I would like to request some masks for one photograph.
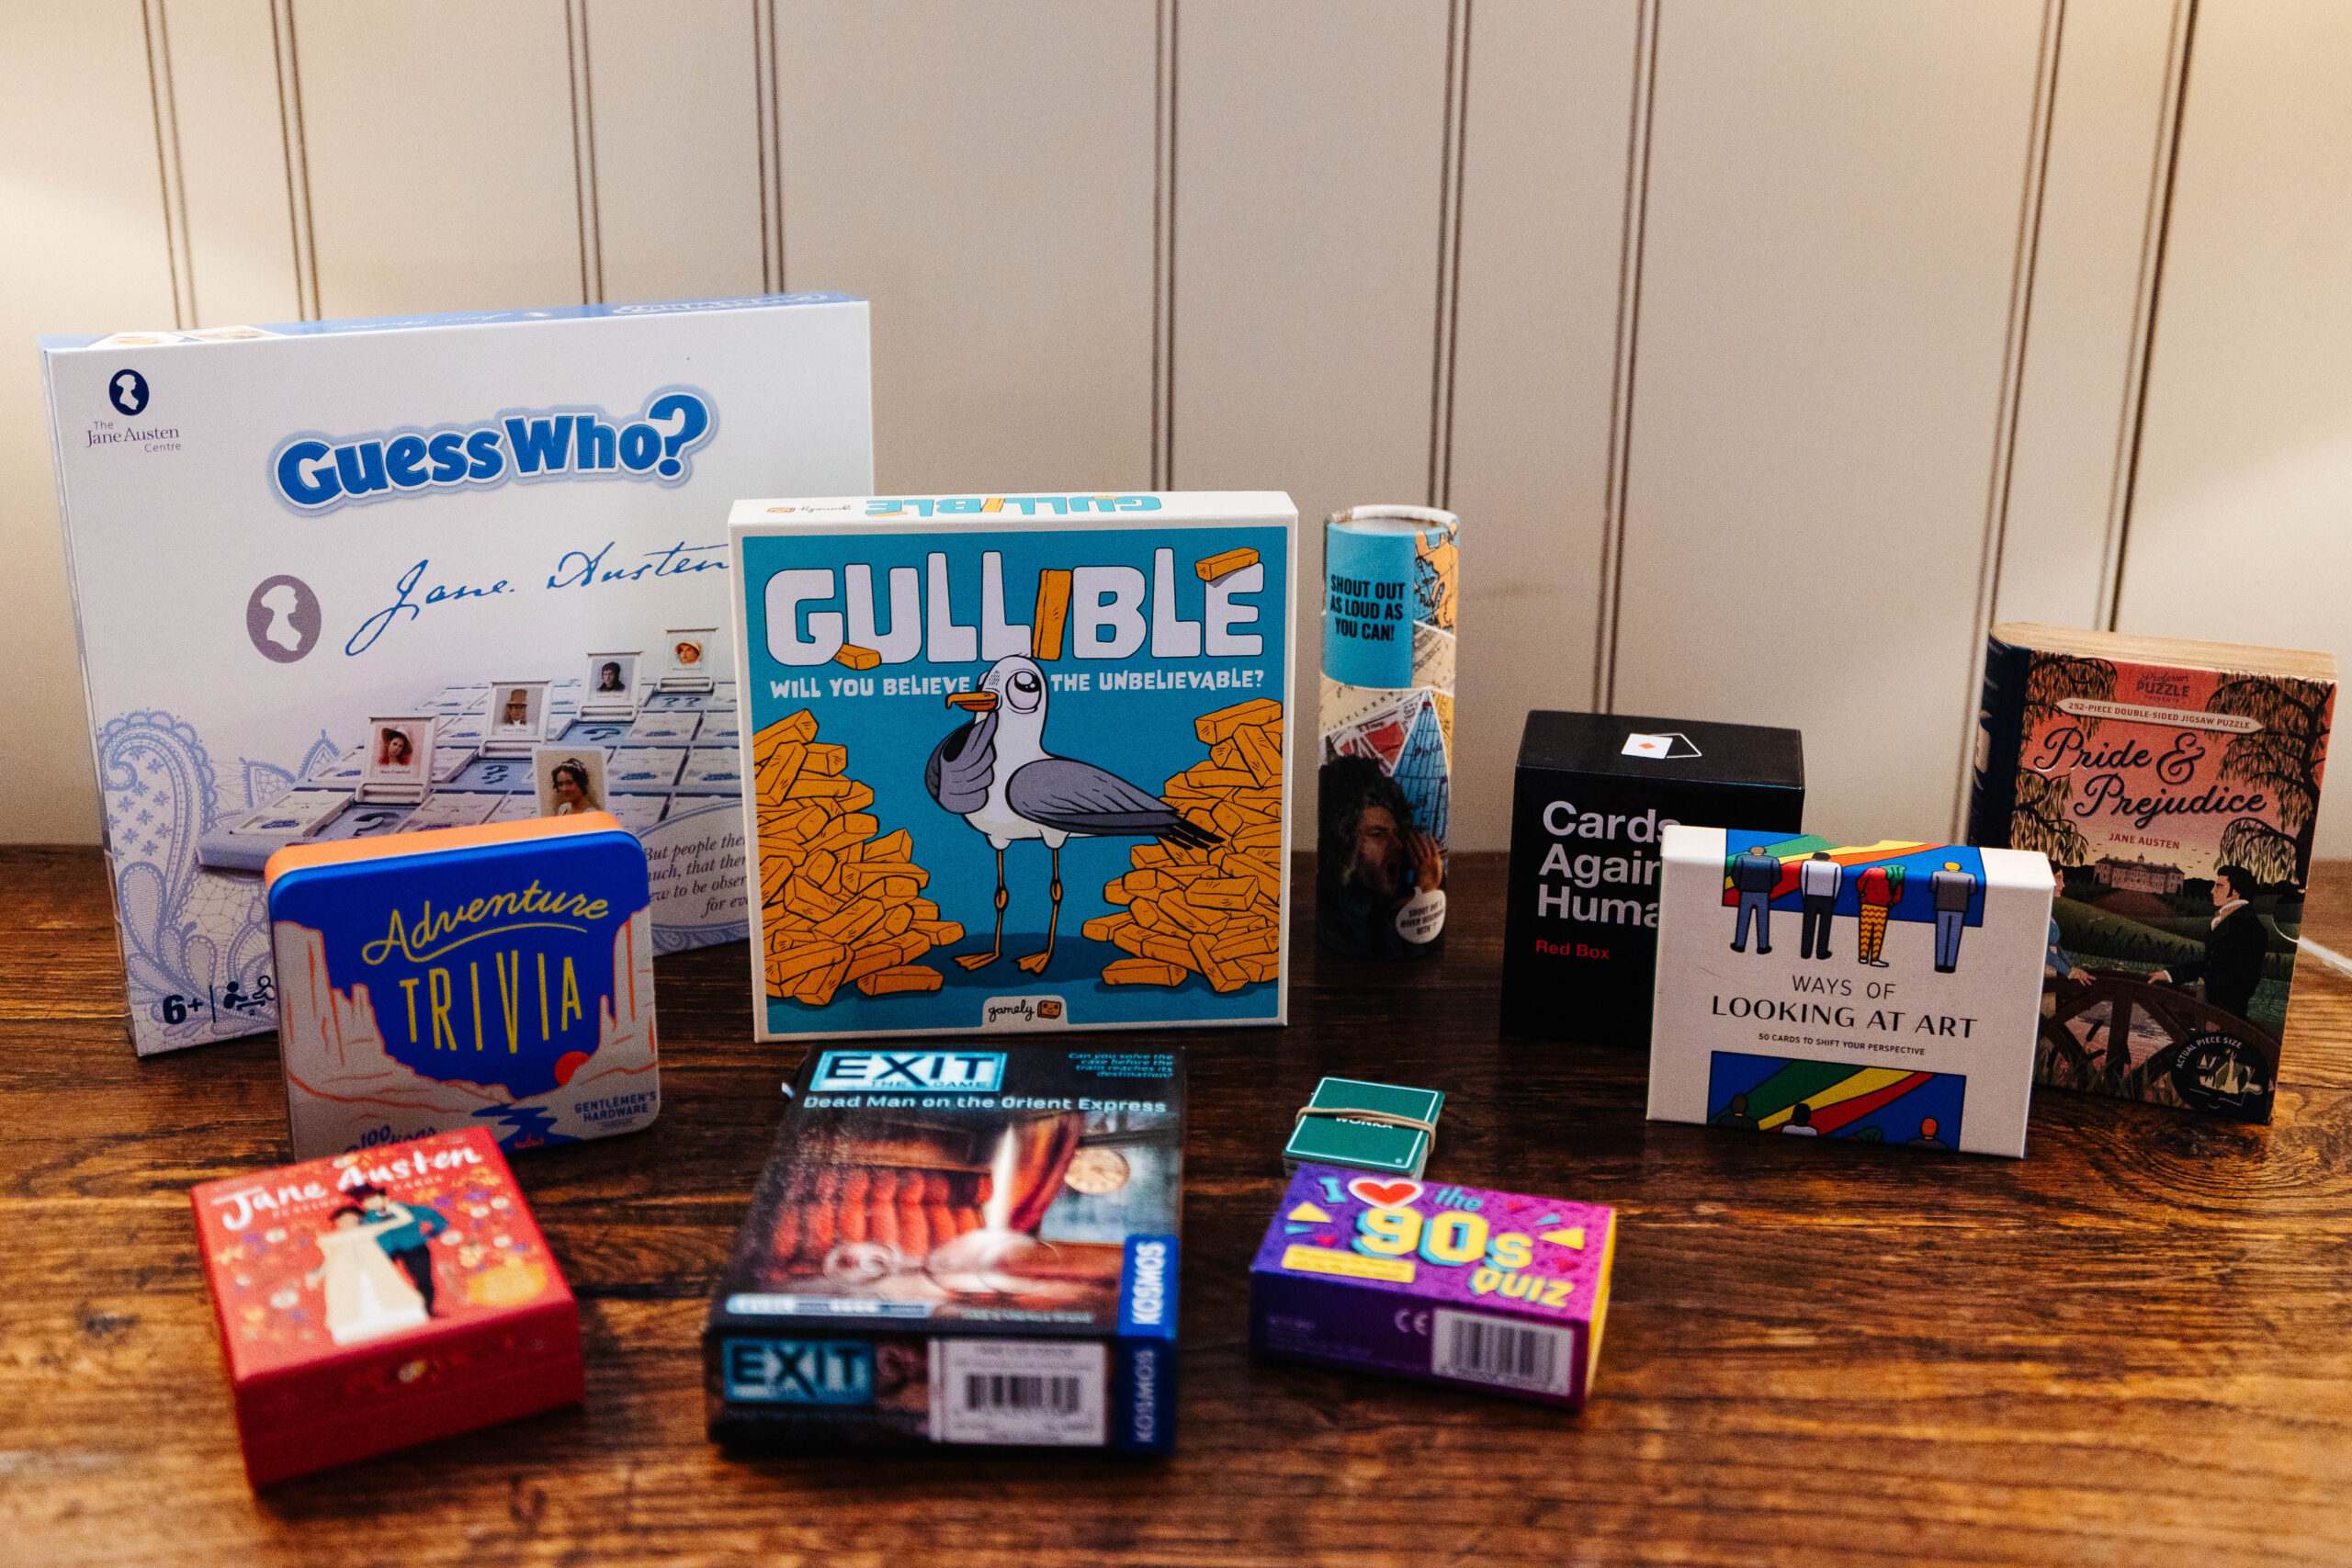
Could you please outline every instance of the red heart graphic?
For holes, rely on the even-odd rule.
[[[1524,1201],[1514,1198],[1506,1203],[1506,1208],[1508,1212],[1516,1213],[1525,1207]]]
[[[1408,1179],[1383,1181],[1360,1177],[1350,1181],[1349,1191],[1362,1201],[1380,1208],[1399,1208],[1413,1202],[1422,1192],[1422,1184]]]
[[[1336,1235],[1331,1233],[1317,1234],[1314,1238],[1317,1245],[1325,1247],[1335,1247],[1338,1239]]]

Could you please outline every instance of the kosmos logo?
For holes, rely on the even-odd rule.
[[[624,479],[676,486],[690,479],[690,455],[715,434],[716,412],[707,393],[672,387],[656,392],[634,419],[616,419],[598,406],[506,411],[492,421],[469,426],[447,424],[342,437],[304,432],[283,441],[270,457],[271,482],[283,500],[299,513],[322,513],[343,506],[461,488],[492,488],[513,479],[524,483],[576,479]]]

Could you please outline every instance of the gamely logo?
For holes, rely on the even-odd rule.
[[[334,437],[308,433],[287,438],[270,457],[272,482],[282,498],[300,513],[322,513],[342,506],[464,487],[492,488],[512,478],[526,482],[575,479],[628,479],[676,486],[690,478],[689,454],[710,438],[716,415],[707,394],[674,387],[655,393],[636,420],[616,423],[599,407],[512,411],[483,425],[411,428],[366,436]]]
[[[810,1085],[810,1092],[910,1090],[995,1093],[1001,1086],[1006,1057],[1002,1053],[948,1052],[829,1051],[821,1056]]]

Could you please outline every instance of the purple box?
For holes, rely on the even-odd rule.
[[[1403,1376],[1580,1410],[1594,1373],[1607,1305],[1615,1235],[1614,1211],[1596,1205],[1367,1174],[1330,1166],[1299,1166],[1251,1267],[1251,1345],[1254,1353]]]

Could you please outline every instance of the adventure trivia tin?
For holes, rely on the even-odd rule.
[[[650,1124],[660,1110],[650,890],[645,851],[610,815],[592,813],[286,849],[272,856],[264,871],[280,986],[280,1036],[294,1154],[309,1159],[457,1128],[486,1125],[509,1151],[630,1132]]]
[[[201,1261],[211,1291],[249,1479],[256,1486],[580,1401],[583,1376],[577,1305],[488,1129],[475,1127],[386,1147],[207,1182],[191,1190]]]

